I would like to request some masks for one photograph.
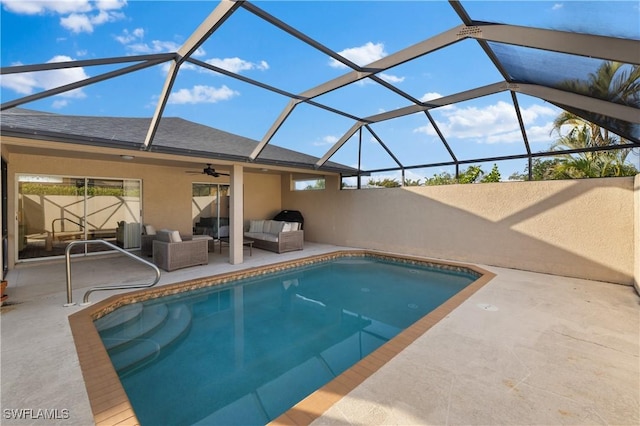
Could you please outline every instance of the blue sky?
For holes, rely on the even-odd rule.
[[[139,1],[109,0],[93,2],[81,0],[52,1],[1,0],[1,66],[134,55],[176,51],[217,5],[217,1]],[[255,5],[362,66],[462,23],[449,4],[443,1],[257,1]],[[241,8],[197,51],[197,58],[293,93],[302,92],[350,71],[329,57],[272,26]],[[164,115],[177,116],[260,141],[290,99],[188,64],[181,68]],[[566,1],[498,2],[462,1],[472,19],[563,30],[588,31],[611,36],[640,38],[640,14],[637,1],[589,2]],[[433,117],[459,159],[526,153],[509,93],[503,93],[433,110]],[[382,73],[380,77],[420,100],[429,100],[503,80],[476,42],[468,39]],[[166,76],[167,65],[161,65],[60,95],[23,105],[23,107],[65,114],[151,117]],[[270,143],[320,157],[354,124],[352,120],[306,105],[297,107]],[[423,113],[372,125],[373,130],[406,166],[452,160]],[[360,82],[318,97],[315,101],[363,117],[407,106],[408,101],[372,82]],[[122,65],[77,68],[24,75],[5,75],[0,82],[3,102],[115,69]],[[559,112],[552,104],[523,95],[517,95],[533,152],[548,148],[556,136],[550,134],[552,121]],[[393,167],[397,164],[367,132],[363,134],[362,167],[366,169]],[[331,158],[347,165],[357,165],[358,142],[356,136]],[[525,168],[525,160],[498,163],[503,178]],[[431,168],[408,172],[406,177],[423,178],[453,168]],[[482,164],[484,171],[489,173],[492,164]]]

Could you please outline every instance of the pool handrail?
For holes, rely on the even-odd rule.
[[[66,274],[67,296],[67,303],[63,306],[73,306],[72,293],[70,251],[72,247],[78,244],[102,244],[120,252],[129,257],[152,268],[155,272],[156,276],[153,282],[146,284],[116,285],[95,286],[89,289],[84,295],[83,300],[83,304],[89,304],[89,296],[93,291],[120,290],[152,287],[159,282],[161,275],[160,269],[154,264],[106,240],[96,239],[98,240],[80,240],[74,241],[68,244],[65,250]]]

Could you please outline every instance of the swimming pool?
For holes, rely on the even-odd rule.
[[[303,262],[307,265],[290,269],[291,265],[249,275],[241,282],[201,288],[161,298],[141,299],[97,320],[95,325],[100,329],[133,407],[142,424],[265,423],[277,417],[310,393],[336,377],[473,282],[481,275],[467,268],[437,265],[418,260],[363,253],[351,253]],[[127,322],[127,332],[118,334],[118,318],[147,318],[136,323]],[[135,344],[122,342],[125,334],[143,346],[124,356]],[[144,357],[144,346],[163,346],[150,357]],[[169,323],[169,331],[154,335],[145,329],[161,330]],[[166,334],[172,334],[174,341],[169,345]]]

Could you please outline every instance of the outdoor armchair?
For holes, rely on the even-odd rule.
[[[158,230],[153,241],[153,262],[159,267],[167,271],[171,271],[182,268],[199,265],[204,265],[208,264],[208,238],[201,238],[193,239],[189,236],[183,238],[177,231],[165,230]]]

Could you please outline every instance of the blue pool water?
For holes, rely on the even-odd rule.
[[[275,418],[441,304],[478,277],[469,273],[447,272],[418,265],[397,263],[386,259],[361,257],[340,259],[198,290],[126,306],[96,321],[96,325],[107,348],[138,418],[143,425],[180,424],[264,424]]]

